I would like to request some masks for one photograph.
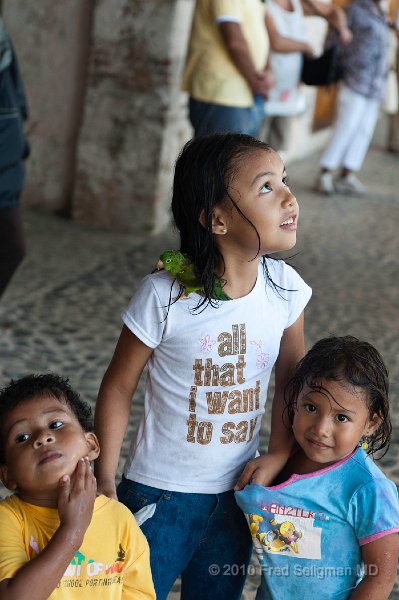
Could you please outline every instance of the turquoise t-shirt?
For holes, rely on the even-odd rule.
[[[364,568],[361,555],[361,546],[391,533],[399,532],[399,504],[396,486],[382,472],[360,447],[343,460],[327,468],[304,475],[293,474],[286,482],[272,487],[264,487],[257,484],[250,484],[236,494],[237,503],[246,515],[252,535],[255,549],[261,565],[262,583],[257,596],[259,600],[280,600],[284,598],[295,598],[317,600],[348,599],[364,575]]]

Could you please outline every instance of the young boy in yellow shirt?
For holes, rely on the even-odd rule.
[[[67,380],[52,374],[42,375],[31,375],[12,382],[0,392],[0,475],[4,484],[15,493],[0,503],[0,600],[76,600],[80,599],[105,600],[155,599],[149,561],[149,549],[145,538],[128,509],[114,500],[96,494],[96,481],[89,463],[99,455],[99,444],[92,425],[91,410],[70,387]]]

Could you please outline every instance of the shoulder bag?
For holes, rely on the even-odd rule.
[[[331,35],[328,36],[329,40],[328,46],[324,51],[321,56],[315,58],[303,56],[303,64],[301,74],[301,80],[304,84],[312,86],[327,86],[340,80],[343,76],[343,70],[342,48],[339,39],[339,32],[337,28],[330,24],[330,28],[333,30]],[[321,16],[318,10],[311,0],[304,0],[312,9],[315,14]]]

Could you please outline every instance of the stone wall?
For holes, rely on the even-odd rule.
[[[3,16],[17,50],[30,108],[30,119],[27,127],[32,147],[32,155],[28,162],[24,199],[27,205],[38,206],[68,214],[78,221],[102,225],[109,228],[145,228],[159,231],[168,222],[168,205],[173,165],[178,149],[190,134],[185,114],[185,100],[179,90],[180,75],[189,31],[194,0],[56,0],[34,0],[3,0]]]
[[[116,228],[128,226],[161,230],[167,219],[166,208],[179,130],[185,124],[178,88],[182,58],[185,52],[185,41],[189,27],[191,2],[164,0],[102,0],[97,2],[93,28],[83,125],[80,134],[73,209],[73,215],[78,221],[93,222]]]
[[[76,146],[82,108],[93,2],[88,0],[37,0],[33,2],[22,0],[3,0],[3,17],[15,46],[28,98],[30,117],[26,126],[32,149],[32,153],[27,165],[27,178],[24,195],[25,203],[53,210],[68,211],[73,182]]]

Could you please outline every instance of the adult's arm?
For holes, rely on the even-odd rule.
[[[242,31],[240,23],[234,22],[220,22],[218,25],[227,50],[232,61],[242,75],[246,80],[254,95],[262,96],[266,98],[270,87],[270,83],[268,71],[268,67],[266,64],[264,70],[260,71],[256,69],[247,43]]]
[[[324,18],[340,32],[340,40],[343,45],[349,44],[352,40],[352,33],[347,24],[346,12],[340,7],[332,4],[321,2],[318,0],[312,0],[309,2],[306,0],[301,0],[302,5],[305,16],[320,16]]]
[[[296,40],[284,36],[279,33],[277,29],[273,18],[269,12],[266,12],[265,21],[270,40],[270,44],[273,51],[281,53],[300,52],[309,56],[313,56],[313,50],[311,46],[308,42]]]

